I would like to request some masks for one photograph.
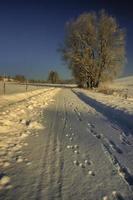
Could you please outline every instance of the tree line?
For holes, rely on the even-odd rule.
[[[14,76],[8,76],[10,75],[4,76],[6,75],[2,76],[0,74],[0,81],[5,81],[3,80],[10,82],[10,81],[15,82],[24,83],[28,82],[29,83],[43,83],[58,84],[73,84],[75,83],[74,79],[62,79],[59,75],[57,71],[55,71],[51,70],[48,75],[47,79],[46,80],[44,79],[27,79],[24,75],[18,74]]]

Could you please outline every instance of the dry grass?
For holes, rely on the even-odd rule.
[[[100,85],[100,86],[96,91],[100,93],[102,93],[106,95],[111,95],[124,98],[125,99],[129,98],[128,97],[128,90],[125,90],[111,87],[111,83],[109,84],[110,83],[105,84],[107,83],[103,84]]]

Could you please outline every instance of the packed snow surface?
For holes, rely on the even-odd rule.
[[[20,94],[9,97],[3,97],[0,112],[0,179],[0,200],[26,200],[28,199],[35,200],[103,200],[107,199],[114,200],[133,200],[133,194],[133,131],[132,133],[133,125],[131,122],[132,116],[132,110],[129,104],[127,110],[125,102],[124,108],[120,106],[120,101],[116,99],[114,108],[112,101],[113,96],[108,98],[104,95],[80,89],[54,88],[48,88],[46,89],[38,90],[25,94]]]

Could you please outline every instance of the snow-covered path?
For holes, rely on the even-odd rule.
[[[4,173],[11,178],[12,187],[0,190],[0,200],[35,200],[89,200],[116,199],[133,200],[133,139],[131,134],[126,134],[123,130],[123,128],[111,121],[102,113],[95,108],[90,106],[88,102],[83,101],[76,93],[69,89],[61,89],[56,95],[48,107],[45,108],[41,120],[45,127],[45,129],[39,131],[39,134],[36,134],[36,130],[31,130],[31,134],[27,137],[25,141],[28,145],[22,147],[22,156],[28,160],[28,163],[22,162],[18,163],[14,162],[8,167],[1,170],[1,177]]]

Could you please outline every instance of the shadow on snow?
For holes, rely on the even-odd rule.
[[[97,111],[101,113],[105,116],[112,122],[116,124],[126,132],[126,134],[131,134],[133,131],[133,115],[131,115],[127,113],[124,112],[124,111],[112,108],[111,107],[104,104],[100,102],[99,102],[92,98],[86,95],[82,92],[80,92],[72,90],[82,101],[92,107]]]

